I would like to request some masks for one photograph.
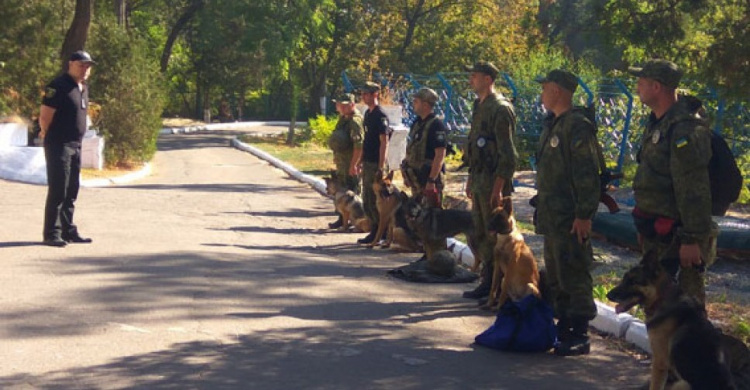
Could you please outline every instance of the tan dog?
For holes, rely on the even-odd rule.
[[[338,230],[345,232],[349,231],[349,227],[353,225],[356,232],[369,232],[371,228],[370,220],[365,216],[363,205],[361,198],[352,191],[340,188],[334,177],[324,177],[326,184],[326,191],[328,195],[333,196],[334,200],[334,204],[337,212],[342,215],[343,224]]]
[[[373,184],[373,190],[376,196],[376,205],[379,217],[378,229],[372,242],[367,245],[372,248],[379,243],[387,232],[386,242],[380,246],[386,248],[390,247],[394,237],[395,215],[399,208],[402,202],[401,191],[392,183],[394,171],[390,171],[388,175],[384,176],[383,172],[379,171]]]
[[[517,301],[531,294],[541,298],[539,287],[540,276],[534,256],[531,250],[525,242],[512,214],[512,204],[510,196],[502,199],[502,205],[493,210],[487,229],[495,233],[497,238],[493,253],[494,271],[492,277],[492,283],[487,303],[484,307],[495,311],[499,310],[508,298]]]

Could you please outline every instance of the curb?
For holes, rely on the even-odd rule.
[[[599,331],[625,340],[650,353],[651,350],[645,325],[642,321],[628,314],[616,314],[613,308],[595,299],[597,310],[597,316],[589,324]],[[294,178],[307,184],[326,197],[324,181],[302,173],[292,166],[250,145],[241,142],[235,137],[231,144],[236,148],[250,153],[281,169]],[[457,261],[470,267],[474,262],[474,257],[467,245],[453,238],[447,240],[448,248],[456,257]]]
[[[95,187],[104,187],[112,185],[120,185],[147,177],[152,173],[152,168],[150,163],[145,163],[143,167],[137,171],[123,175],[109,178],[82,180],[81,182],[81,186],[90,188]]]

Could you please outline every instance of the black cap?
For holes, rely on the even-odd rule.
[[[571,72],[564,70],[560,69],[556,69],[551,71],[545,76],[540,76],[535,79],[536,82],[541,83],[553,82],[557,84],[563,88],[571,92],[575,92],[578,86],[578,79],[576,75]]]
[[[479,61],[472,65],[466,65],[465,70],[469,72],[476,72],[483,73],[490,76],[494,81],[499,73],[499,69],[495,65],[490,62],[486,61]]]
[[[670,61],[661,59],[654,59],[647,62],[642,68],[634,67],[629,67],[629,73],[637,77],[649,78],[650,79],[655,80],[668,87],[673,88],[677,88],[683,74],[676,64]]]
[[[96,62],[91,58],[90,54],[85,51],[81,50],[74,52],[71,56],[69,61],[79,61],[81,62],[95,64]]]

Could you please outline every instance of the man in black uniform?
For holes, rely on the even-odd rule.
[[[362,156],[362,196],[365,213],[371,222],[371,231],[367,236],[358,240],[359,244],[368,244],[372,242],[378,229],[379,218],[376,206],[376,198],[372,185],[375,180],[377,172],[385,170],[386,159],[390,129],[388,120],[378,103],[380,87],[377,83],[368,82],[361,89],[362,100],[368,108],[364,115],[363,123],[365,131]]]
[[[443,168],[447,145],[447,129],[444,123],[434,114],[434,108],[438,100],[438,94],[430,88],[421,88],[413,96],[413,108],[418,117],[411,127],[406,152],[406,157],[402,164],[402,173],[407,184],[410,188],[413,196],[424,195],[427,203],[434,207],[440,207],[442,203],[442,193],[444,185]]]
[[[70,56],[68,71],[54,79],[46,88],[40,111],[39,123],[41,130],[40,135],[44,142],[48,186],[43,233],[43,244],[63,248],[68,242],[77,243],[91,243],[92,239],[81,237],[73,220],[74,206],[79,190],[79,179],[81,164],[81,145],[87,126],[88,88],[86,84],[93,61],[90,55],[84,51],[77,51]]]

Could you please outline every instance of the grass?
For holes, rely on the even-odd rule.
[[[242,135],[241,141],[256,147],[293,166],[305,174],[321,177],[329,174],[331,170],[335,169],[332,152],[327,148],[310,143],[292,146],[286,145],[285,140],[286,135],[265,137],[261,136],[254,136]]]

